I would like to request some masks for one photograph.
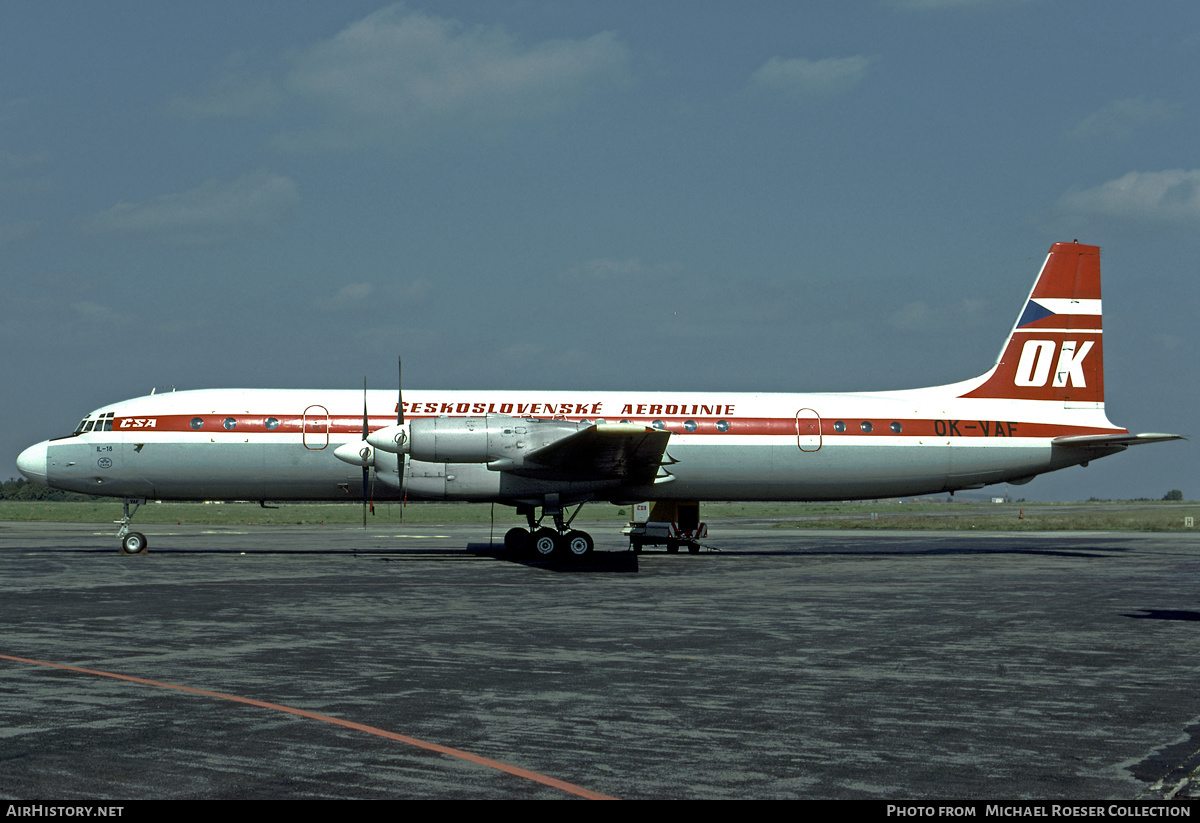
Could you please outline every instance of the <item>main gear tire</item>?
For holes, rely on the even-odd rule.
[[[127,555],[144,554],[148,552],[148,541],[144,534],[137,532],[128,532],[122,539],[119,553]]]

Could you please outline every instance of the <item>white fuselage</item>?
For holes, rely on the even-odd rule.
[[[1020,480],[1110,453],[1113,449],[1057,450],[1050,443],[1057,436],[1125,433],[1107,421],[1101,406],[1090,412],[1033,401],[960,398],[977,381],[922,390],[852,394],[800,394],[484,391],[405,391],[405,419],[498,415],[513,419],[631,422],[671,432],[657,482],[634,485],[532,480],[493,470],[483,463],[431,464],[404,458],[402,484],[372,486],[371,494],[380,499],[404,495],[447,499],[517,501],[557,491],[566,499],[785,500],[855,499],[940,492]],[[215,389],[150,395],[105,406],[87,417],[100,422],[92,430],[38,444],[21,456],[21,471],[60,488],[101,495],[168,499],[356,500],[362,497],[362,470],[335,458],[334,448],[362,439],[364,394],[356,391]],[[366,395],[370,432],[396,423],[396,394],[376,390]]]

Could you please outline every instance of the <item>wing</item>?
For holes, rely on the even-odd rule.
[[[597,423],[524,454],[520,461],[494,461],[488,467],[522,476],[544,479],[591,481],[598,480],[620,480],[626,483],[653,483],[662,462],[670,432],[635,424]]]

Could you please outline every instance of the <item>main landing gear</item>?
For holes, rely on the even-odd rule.
[[[145,503],[145,499],[126,498],[123,502],[123,516],[121,520],[115,522],[120,524],[117,536],[121,543],[119,550],[121,554],[129,555],[136,554],[145,554],[148,550],[148,542],[146,536],[140,532],[130,531],[129,526],[133,515],[139,507]],[[132,513],[130,509],[131,503],[133,507]]]
[[[591,555],[595,542],[587,532],[571,529],[570,524],[582,508],[582,502],[569,518],[564,518],[563,509],[549,499],[543,506],[542,518],[535,517],[535,506],[518,506],[518,513],[524,513],[529,524],[528,529],[514,527],[507,532],[504,539],[505,549],[515,556],[539,559],[555,559],[579,560]],[[540,526],[541,521],[549,513],[555,522],[554,528]]]

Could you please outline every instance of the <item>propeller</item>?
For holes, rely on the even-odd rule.
[[[368,451],[369,447],[365,447],[359,452],[364,461],[362,468],[363,490],[363,526],[365,529],[367,522],[367,515],[369,488],[369,482],[370,466],[365,462],[370,455],[362,453]],[[362,438],[364,442],[369,434],[368,412],[367,405],[367,379],[364,375],[363,427],[362,428]]]
[[[402,454],[407,453],[407,448],[409,433],[406,427],[403,408],[402,385],[402,358],[398,357],[398,383],[397,424],[377,430],[365,438],[367,444],[377,449],[396,454]]]
[[[406,453],[409,434],[406,426],[403,408],[402,390],[398,385],[397,422],[396,426],[386,426],[371,433],[367,405],[367,380],[364,376],[364,399],[362,441],[341,444],[334,451],[334,456],[346,463],[363,467],[364,489],[364,507],[369,496],[369,468],[375,464],[375,453],[377,449],[397,454]],[[403,368],[399,357],[398,358],[398,372]]]

